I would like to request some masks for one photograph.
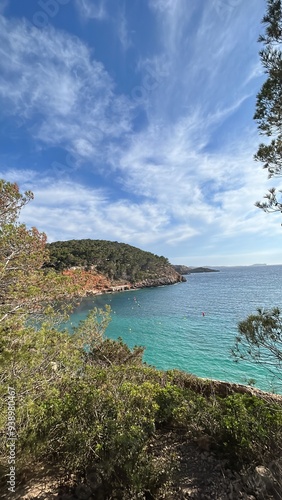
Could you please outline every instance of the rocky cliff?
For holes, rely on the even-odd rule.
[[[76,268],[65,270],[63,271],[63,275],[68,276],[76,287],[76,292],[78,296],[96,295],[98,294],[124,291],[132,289],[162,286],[184,282],[187,280],[178,273],[170,266],[166,266],[162,271],[160,275],[151,276],[142,280],[135,281],[121,280],[112,280],[103,274],[99,273],[94,269],[86,271],[84,268]]]
[[[186,278],[172,269],[171,270],[167,270],[165,271],[167,272],[160,276],[156,276],[155,278],[150,278],[134,283],[134,288],[138,288],[153,287],[161,286],[170,285],[182,282],[186,282]]]

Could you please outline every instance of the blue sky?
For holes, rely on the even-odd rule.
[[[22,218],[28,226],[34,225],[47,234],[49,241],[86,238],[114,240],[127,243],[169,258],[170,262],[191,265],[245,265],[257,263],[281,264],[282,231],[279,214],[267,215],[253,205],[278,181],[269,180],[253,156],[261,139],[253,118],[256,96],[265,77],[260,66],[258,36],[262,29],[261,20],[265,10],[265,0],[24,0],[0,0],[0,105],[1,177],[18,183],[21,190],[32,189],[36,199],[23,210]]]

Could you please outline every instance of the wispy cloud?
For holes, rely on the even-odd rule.
[[[88,19],[103,20],[107,17],[106,6],[106,1],[104,0],[75,0],[76,8],[77,6],[78,11],[83,18]]]
[[[132,42],[129,33],[126,15],[125,11],[125,7],[124,9],[120,11],[119,16],[117,22],[117,31],[119,40],[124,51],[126,51],[132,46]]]
[[[59,239],[82,238],[87,237],[91,238],[112,239],[122,241],[130,241],[133,245],[136,241],[141,245],[146,245],[158,241],[162,232],[166,228],[168,215],[154,204],[147,201],[141,204],[124,199],[114,201],[108,191],[104,189],[88,188],[76,182],[63,180],[55,182],[52,178],[43,177],[39,178],[36,174],[26,176],[27,171],[11,171],[7,170],[0,172],[0,175],[12,181],[21,180],[21,189],[32,189],[35,193],[35,200],[23,209],[22,219],[28,224],[36,226],[47,233],[49,241]],[[165,238],[165,232],[161,239]]]
[[[114,83],[100,62],[93,59],[87,47],[76,38],[50,28],[40,32],[24,23],[9,22],[2,17],[0,21],[1,56],[0,67],[2,76],[0,80],[0,96],[3,113],[19,116],[34,138],[40,140],[43,144],[64,147],[79,157],[95,158],[101,156],[101,144],[106,140],[116,140],[131,131],[131,112],[133,105],[125,96],[116,94],[114,90]]]

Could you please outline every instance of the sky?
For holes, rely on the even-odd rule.
[[[269,180],[261,165],[253,160],[258,144],[264,140],[259,134],[253,118],[257,93],[266,77],[260,65],[258,35],[264,31],[261,22],[267,5],[264,0],[25,0],[0,0],[0,177],[18,183],[21,191],[33,190],[34,200],[23,209],[21,217],[28,227],[35,226],[46,233],[49,241],[89,238],[123,242],[168,258],[171,263],[195,266],[250,265],[258,263],[281,264],[282,231],[280,214],[267,214],[254,206],[272,186],[280,187],[277,180]]]

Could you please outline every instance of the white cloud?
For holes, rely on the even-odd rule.
[[[123,11],[125,10],[121,11],[117,20],[117,31],[119,40],[124,51],[126,51],[132,46],[132,42],[130,38],[125,11]]]
[[[205,234],[215,232],[223,240],[237,233],[264,234],[274,231],[278,232],[279,228],[274,229],[275,221],[271,224],[254,205],[256,200],[265,190],[265,174],[252,160],[253,147],[245,143],[240,147],[230,144],[228,150],[212,154],[194,146],[192,129],[184,123],[165,132],[161,129],[155,128],[134,138],[130,148],[120,156],[120,165],[123,170],[121,181],[127,191],[154,201],[156,206],[166,210],[177,241],[181,241],[181,234],[192,236],[197,233]],[[190,229],[181,232],[185,223]],[[167,241],[172,242],[174,238],[170,236]],[[254,141],[256,136],[252,134]]]
[[[244,82],[250,75],[250,65],[254,66],[258,61],[253,60],[253,47],[257,39],[261,16],[259,9],[253,9],[254,2],[244,6],[239,2],[224,2],[230,5],[235,15],[223,23],[216,11],[214,3],[210,2],[187,2],[180,0],[173,2],[169,0],[152,0],[150,4],[152,9],[156,14],[157,27],[160,47],[159,58],[166,61],[166,67],[169,71],[168,77],[162,80],[162,84],[152,94],[155,100],[154,107],[150,102],[149,117],[155,112],[159,116],[169,115],[171,120],[175,120],[175,116],[187,114],[199,106],[203,115],[214,114],[217,109],[232,108],[233,104],[243,98],[241,91],[244,86]],[[221,5],[220,10],[228,6]],[[252,28],[257,25],[257,32]],[[157,61],[155,53],[153,60]]]
[[[0,173],[7,180],[19,182],[21,191],[32,190],[35,195],[35,200],[23,209],[21,218],[28,226],[35,225],[40,230],[46,232],[49,241],[61,239],[82,238],[105,239],[123,241],[136,245],[145,246],[169,242],[173,244],[178,241],[191,237],[196,231],[186,224],[173,230],[170,224],[170,213],[166,208],[148,201],[138,203],[125,199],[113,200],[109,191],[95,188],[89,188],[69,180],[54,180],[50,178],[39,177],[35,172],[33,176],[31,170],[26,177],[26,171],[15,170],[11,171],[7,170]]]
[[[244,85],[246,85],[253,80],[265,75],[264,70],[262,66],[260,61],[254,62],[247,76],[246,79],[243,84]]]
[[[2,113],[20,116],[35,139],[39,139],[45,144],[64,147],[78,156],[96,158],[101,156],[101,143],[105,140],[116,139],[131,131],[131,113],[133,106],[125,96],[115,94],[113,82],[101,63],[93,59],[90,50],[76,38],[50,28],[40,31],[21,22],[13,23],[0,18],[1,31],[0,38],[3,56],[0,62],[2,77],[0,81],[0,98],[2,102]],[[32,126],[29,125],[32,119]]]
[[[75,3],[78,10],[82,17],[87,19],[104,20],[107,16],[107,14],[105,6],[105,0],[95,0],[95,2],[92,0],[75,0]]]

